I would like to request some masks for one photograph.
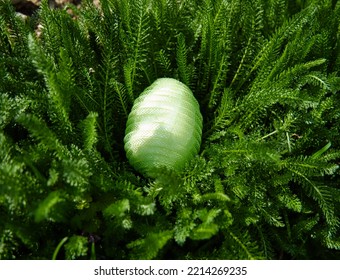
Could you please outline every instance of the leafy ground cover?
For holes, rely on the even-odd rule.
[[[99,5],[83,0],[80,8],[70,5],[62,9],[51,9],[46,1],[42,1],[39,10],[24,20],[16,14],[10,1],[0,2],[0,259],[285,259],[340,259],[339,120],[340,114],[338,93],[340,88],[339,29],[340,3],[336,1],[234,0],[137,0],[131,1],[101,0]],[[127,117],[134,101],[145,88],[159,77],[174,77],[189,86],[199,103],[203,118],[203,136],[200,152],[181,172],[165,171],[155,179],[145,178],[133,169],[126,159],[123,142]]]

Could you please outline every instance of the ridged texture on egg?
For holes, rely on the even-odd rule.
[[[126,154],[131,165],[138,171],[148,177],[155,177],[158,169],[164,167],[170,170],[181,170],[187,162],[193,158],[199,151],[201,142],[202,130],[202,116],[200,112],[199,105],[190,89],[184,84],[177,80],[170,78],[160,78],[147,88],[143,92],[135,101],[127,121],[124,141]]]

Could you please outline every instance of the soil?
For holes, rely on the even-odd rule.
[[[41,0],[12,0],[12,2],[17,12],[18,12],[24,15],[29,16],[33,14],[39,7]],[[49,4],[51,8],[61,8],[67,4],[70,3],[75,5],[79,5],[81,2],[81,0],[48,0]]]

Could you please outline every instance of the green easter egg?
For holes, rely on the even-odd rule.
[[[139,172],[148,177],[155,177],[158,170],[161,168],[180,171],[185,165],[189,161],[199,152],[201,141],[203,120],[198,103],[190,89],[180,81],[170,78],[160,78],[144,90],[140,96],[135,101],[127,121],[124,142],[124,146],[129,163]]]

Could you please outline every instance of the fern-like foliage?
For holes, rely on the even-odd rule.
[[[0,259],[298,259],[340,259],[340,249],[339,128],[339,112],[340,69],[338,27],[340,12],[338,1],[236,0],[184,0],[138,0],[134,1],[100,0],[98,6],[89,0],[83,0],[80,9],[71,5],[64,9],[50,9],[46,0],[42,2],[39,11],[25,21],[16,15],[10,0],[0,2]],[[145,88],[160,76],[176,78],[189,86],[198,100],[204,121],[201,152],[181,171],[162,170],[155,180],[144,178],[129,165],[124,152],[123,140],[127,118],[134,101]]]

